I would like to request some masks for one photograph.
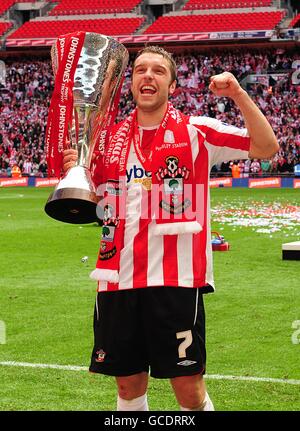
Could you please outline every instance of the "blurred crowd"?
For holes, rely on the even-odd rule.
[[[16,165],[19,167],[23,175],[46,176],[47,168],[44,151],[45,135],[45,130],[47,122],[47,114],[54,82],[51,66],[49,61],[34,61],[30,62],[15,62],[6,64],[6,79],[0,86],[0,168],[2,173],[11,176],[11,172]]]
[[[281,50],[234,51],[210,54],[192,54],[188,53],[174,56],[178,67],[178,86],[171,102],[184,113],[191,115],[202,115],[216,118],[239,127],[244,126],[240,113],[230,99],[214,97],[208,89],[210,76],[226,71],[232,72],[243,85],[249,73],[257,75],[273,73],[269,81],[263,78],[254,83],[244,84],[246,89],[271,123],[280,144],[280,151],[270,160],[231,161],[214,167],[212,172],[217,175],[255,176],[273,174],[292,174],[296,164],[300,163],[300,85],[294,84],[291,77],[296,75],[292,67],[294,62],[300,59],[300,55],[295,52],[286,52]],[[0,86],[0,174],[10,176],[13,168],[17,166],[23,175],[34,176],[47,176],[47,168],[44,150],[48,105],[49,107],[54,81],[50,60],[40,61],[6,62],[6,79]],[[126,71],[117,121],[121,120],[135,107],[130,90],[131,62]]]

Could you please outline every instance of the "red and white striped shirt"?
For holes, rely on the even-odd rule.
[[[188,117],[188,130],[192,147],[192,154],[194,165],[194,173],[196,184],[203,184],[203,213],[199,221],[202,226],[202,231],[196,234],[191,234],[156,236],[152,234],[154,222],[140,215],[150,206],[150,195],[148,191],[151,185],[151,172],[146,172],[137,157],[132,143],[130,150],[127,165],[127,190],[124,247],[121,252],[119,276],[119,284],[98,281],[98,291],[106,291],[148,287],[152,286],[197,287],[211,286],[212,291],[214,288],[211,241],[209,181],[211,166],[225,161],[248,158],[250,140],[247,130],[224,124],[218,120],[206,117]],[[143,129],[142,146],[151,140],[151,130]]]

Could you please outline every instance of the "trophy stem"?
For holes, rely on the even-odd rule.
[[[95,106],[89,105],[74,105],[74,120],[72,125],[71,134],[71,144],[72,148],[77,149],[78,153],[78,159],[76,165],[79,166],[83,166],[87,168],[90,166],[91,159],[94,148],[95,143],[92,138],[92,129],[91,125],[94,124],[94,118],[97,114],[97,110]]]

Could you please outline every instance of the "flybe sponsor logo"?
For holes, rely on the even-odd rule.
[[[133,166],[131,168],[126,170],[127,180],[128,183],[133,180],[147,177],[151,177],[151,172],[147,171],[142,168],[135,165],[131,165]]]

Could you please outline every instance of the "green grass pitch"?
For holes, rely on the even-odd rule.
[[[300,240],[299,213],[295,207],[300,205],[300,191],[291,189],[212,189],[212,228],[223,234],[230,244],[230,252],[214,252],[214,266],[216,293],[205,296],[207,325],[207,387],[217,410],[300,410],[299,384],[300,374],[300,343],[292,326],[300,317],[300,261],[282,261],[281,243]],[[92,324],[96,285],[88,277],[95,264],[98,249],[100,230],[96,225],[69,225],[50,219],[44,212],[44,206],[51,189],[12,188],[0,190],[0,239],[1,243],[0,280],[0,321],[5,324],[5,338],[0,339],[0,364],[9,361],[32,363],[88,366],[93,342]],[[113,378],[77,371],[0,365],[0,410],[116,410],[116,396]],[[151,410],[177,410],[178,407],[168,381],[150,379],[148,399]],[[283,381],[241,380],[240,376],[276,379]],[[83,256],[90,257],[85,263],[80,260]],[[229,381],[223,376],[238,376]],[[209,378],[217,374],[218,379]]]

